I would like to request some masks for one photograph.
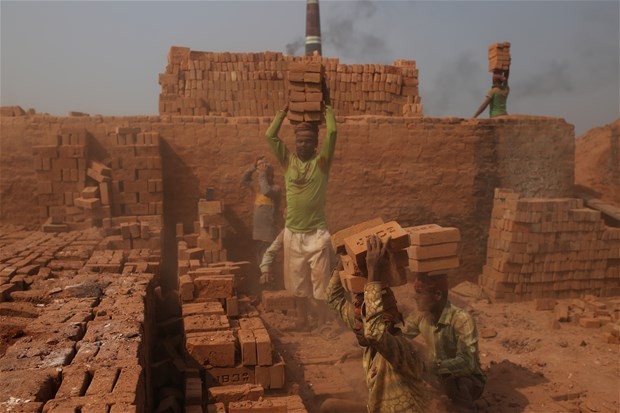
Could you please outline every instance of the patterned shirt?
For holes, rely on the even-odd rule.
[[[330,105],[325,105],[326,137],[319,153],[314,154],[310,159],[305,161],[300,159],[295,152],[290,152],[286,146],[277,136],[286,113],[282,110],[277,113],[266,133],[266,138],[274,154],[285,171],[284,175],[286,188],[287,216],[285,226],[293,232],[299,233],[308,232],[318,229],[327,228],[325,210],[328,182],[328,177],[335,151],[336,141],[336,122],[334,113]]]
[[[366,381],[369,391],[369,397],[367,406],[370,413],[425,413],[428,402],[428,398],[425,392],[425,386],[421,378],[421,360],[409,339],[398,333],[394,334],[389,332],[383,318],[382,284],[378,282],[366,283],[364,295],[364,305],[362,318],[364,334],[370,345],[364,348],[363,357],[363,365]],[[355,321],[355,307],[346,298],[337,270],[334,270],[327,291],[327,299],[331,308],[335,310],[349,327],[353,328]]]
[[[486,377],[480,367],[477,330],[473,317],[466,311],[453,305],[448,300],[439,319],[436,324],[429,313],[415,313],[409,316],[405,321],[404,335],[413,338],[420,334],[424,337],[428,347],[428,359],[433,362],[441,362],[435,373],[440,376],[450,375],[461,376],[476,375],[486,383]]]

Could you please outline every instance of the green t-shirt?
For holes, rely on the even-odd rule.
[[[509,87],[507,86],[505,87],[494,87],[487,92],[487,97],[491,98],[490,107],[489,105],[490,113],[490,118],[492,118],[503,115],[507,115],[506,103],[509,92]]]
[[[334,113],[330,106],[326,106],[325,113],[327,132],[320,152],[307,161],[301,161],[295,152],[290,152],[284,143],[279,139],[277,135],[285,115],[283,111],[279,111],[266,133],[267,140],[273,152],[285,170],[285,177],[287,209],[286,227],[293,232],[307,232],[321,228],[327,228],[325,209],[329,172],[335,151],[336,139],[336,125]]]

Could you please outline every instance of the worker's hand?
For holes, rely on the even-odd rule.
[[[368,282],[381,281],[382,272],[380,269],[382,262],[385,258],[388,244],[392,236],[389,236],[384,244],[381,240],[375,233],[366,239],[367,249],[366,262],[368,274]]]
[[[263,272],[260,277],[259,283],[262,285],[265,285],[272,282],[273,280],[273,275],[269,272]]]
[[[289,103],[287,103],[282,110],[285,113],[287,113],[289,109]]]
[[[262,162],[264,162],[265,157],[263,156],[258,156],[255,160],[254,165],[255,169],[258,169],[259,164]]]
[[[331,105],[331,102],[329,90],[327,84],[325,77],[323,77],[321,85],[324,102],[327,105]]]
[[[267,169],[269,165],[267,161],[263,159],[264,158],[257,162],[256,169],[259,173],[264,173]]]

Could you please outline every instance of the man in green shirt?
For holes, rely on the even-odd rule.
[[[406,318],[404,334],[411,338],[422,335],[428,347],[426,370],[431,382],[442,389],[461,412],[476,412],[474,401],[481,396],[487,379],[480,366],[477,331],[473,317],[466,311],[451,304],[448,299],[448,286],[446,274],[430,275],[426,273],[418,273],[414,286],[418,311]]]
[[[283,241],[284,247],[284,273],[289,282],[288,289],[297,295],[298,328],[308,327],[308,307],[311,303],[315,308],[319,327],[325,320],[327,310],[325,303],[325,290],[329,279],[330,259],[330,234],[327,228],[325,208],[329,173],[334,156],[336,141],[336,122],[332,107],[325,104],[326,137],[318,153],[318,125],[314,123],[302,122],[295,127],[295,152],[291,152],[278,137],[279,130],[288,110],[288,106],[277,113],[266,133],[266,139],[277,159],[283,168],[286,188],[287,214]]]
[[[508,70],[501,73],[493,73],[493,87],[488,91],[485,99],[473,117],[476,118],[489,106],[490,110],[489,115],[490,118],[507,115],[507,111],[506,107],[507,99],[510,89],[508,85]]]
[[[369,393],[367,407],[368,413],[421,413],[426,411],[429,400],[428,393],[422,377],[422,357],[408,337],[404,336],[396,325],[402,322],[402,316],[396,306],[396,300],[391,289],[382,285],[388,274],[387,266],[383,265],[387,243],[383,245],[378,236],[374,235],[367,240],[367,254],[366,259],[368,281],[365,286],[364,293],[355,295],[350,303],[345,297],[345,292],[338,273],[342,268],[342,263],[333,271],[327,293],[329,305],[355,333],[359,343],[363,348],[362,361]]]

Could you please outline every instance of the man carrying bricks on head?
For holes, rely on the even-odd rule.
[[[504,71],[499,71],[493,74],[492,80],[493,84],[492,88],[488,91],[485,99],[474,115],[473,117],[476,118],[490,105],[489,117],[492,118],[507,115],[507,99],[510,89],[508,85],[508,80],[509,70]]]
[[[477,332],[473,317],[466,311],[451,304],[448,299],[448,284],[446,274],[429,275],[429,273],[418,273],[414,286],[416,295],[417,312],[406,318],[404,334],[412,339],[421,333],[428,347],[428,354],[425,369],[431,382],[443,390],[461,412],[476,412],[475,401],[481,396],[486,382],[486,377],[480,366]]]
[[[278,137],[279,130],[288,110],[288,106],[278,112],[266,133],[267,140],[273,152],[285,171],[286,199],[288,208],[284,234],[284,272],[289,282],[289,289],[298,297],[297,308],[297,328],[308,328],[308,306],[314,303],[319,327],[325,320],[327,309],[325,303],[325,291],[329,277],[330,261],[330,234],[327,228],[325,208],[329,173],[334,155],[336,143],[336,123],[334,113],[327,101],[324,114],[326,123],[326,137],[322,145],[321,151],[317,153],[318,139],[318,127],[316,123],[302,122],[295,126],[295,152],[290,152],[284,143]]]
[[[395,297],[391,289],[383,286],[389,276],[389,270],[385,256],[389,240],[383,245],[378,235],[372,235],[367,240],[366,270],[368,279],[363,294],[357,294],[350,303],[345,297],[345,290],[338,274],[343,267],[341,262],[333,272],[327,291],[328,302],[330,306],[355,333],[359,343],[363,348],[363,366],[369,393],[367,407],[369,413],[418,413],[427,411],[428,398],[422,376],[422,357],[409,338],[404,336],[396,325],[402,322],[402,315],[397,309]]]
[[[255,241],[257,257],[257,262],[260,263],[263,258],[264,253],[276,237],[276,230],[275,219],[281,192],[280,187],[273,184],[273,168],[262,156],[256,159],[255,163],[244,172],[241,183],[246,186],[251,187],[252,183],[252,176],[254,172],[258,172],[258,182],[255,189],[254,211],[253,218],[253,240]],[[268,281],[261,278],[261,284],[265,284]]]

